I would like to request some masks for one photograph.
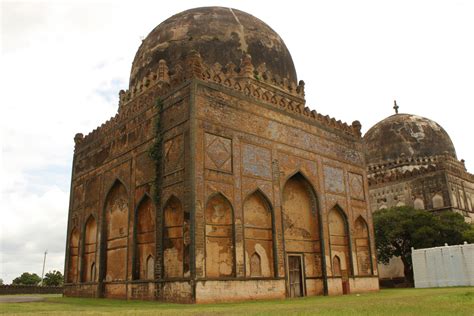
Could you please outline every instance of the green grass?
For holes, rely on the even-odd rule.
[[[43,302],[21,303],[0,303],[0,314],[21,315],[33,314],[54,315],[187,315],[195,314],[200,315],[310,315],[314,314],[327,315],[469,315],[474,315],[474,287],[458,287],[456,288],[417,289],[391,289],[383,290],[377,293],[341,296],[321,297],[308,297],[297,299],[214,304],[204,305],[185,305],[154,302],[113,300],[109,299],[64,298],[59,296],[47,296]]]

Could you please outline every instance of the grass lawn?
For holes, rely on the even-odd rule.
[[[108,299],[98,299],[64,298],[59,295],[55,296],[47,295],[44,302],[18,303],[0,303],[0,314],[19,315],[33,314],[56,315],[189,315],[193,314],[202,315],[307,315],[315,314],[328,315],[468,315],[474,316],[474,287],[458,287],[456,288],[413,289],[388,289],[375,293],[343,296],[321,297],[307,297],[299,299],[294,299],[201,305],[185,305],[154,302],[114,300]]]

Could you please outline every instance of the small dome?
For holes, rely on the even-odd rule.
[[[252,62],[255,66],[265,63],[268,70],[274,75],[289,79],[290,82],[297,83],[297,76],[291,56],[283,41],[278,34],[262,21],[249,14],[235,9],[219,7],[204,7],[188,10],[174,15],[155,27],[142,43],[137,52],[132,65],[130,80],[130,87],[132,87],[151,72],[157,70],[159,60],[164,59],[171,71],[174,66],[185,58],[188,52],[195,50],[200,54],[204,62],[211,66],[217,62],[224,66],[230,62],[238,66],[244,53],[251,54]]]
[[[379,122],[367,131],[364,136],[364,140],[366,145],[366,159],[368,164],[378,163],[399,158],[402,154],[406,157],[420,157],[440,155],[447,153],[456,159],[456,154],[454,146],[448,134],[440,125],[433,121],[423,117],[409,114],[395,114]]]

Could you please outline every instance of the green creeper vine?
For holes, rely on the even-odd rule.
[[[160,193],[162,174],[162,165],[163,141],[161,133],[161,111],[163,106],[163,102],[159,97],[155,104],[156,111],[156,115],[154,123],[154,140],[149,150],[149,154],[150,158],[154,161],[155,169],[155,176],[152,188],[152,196],[154,201],[156,205],[159,205],[160,199]]]

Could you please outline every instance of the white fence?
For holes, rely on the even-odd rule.
[[[412,250],[412,256],[415,286],[417,288],[459,286],[474,286],[474,244],[470,244],[464,243],[463,245],[459,245],[438,247]]]

